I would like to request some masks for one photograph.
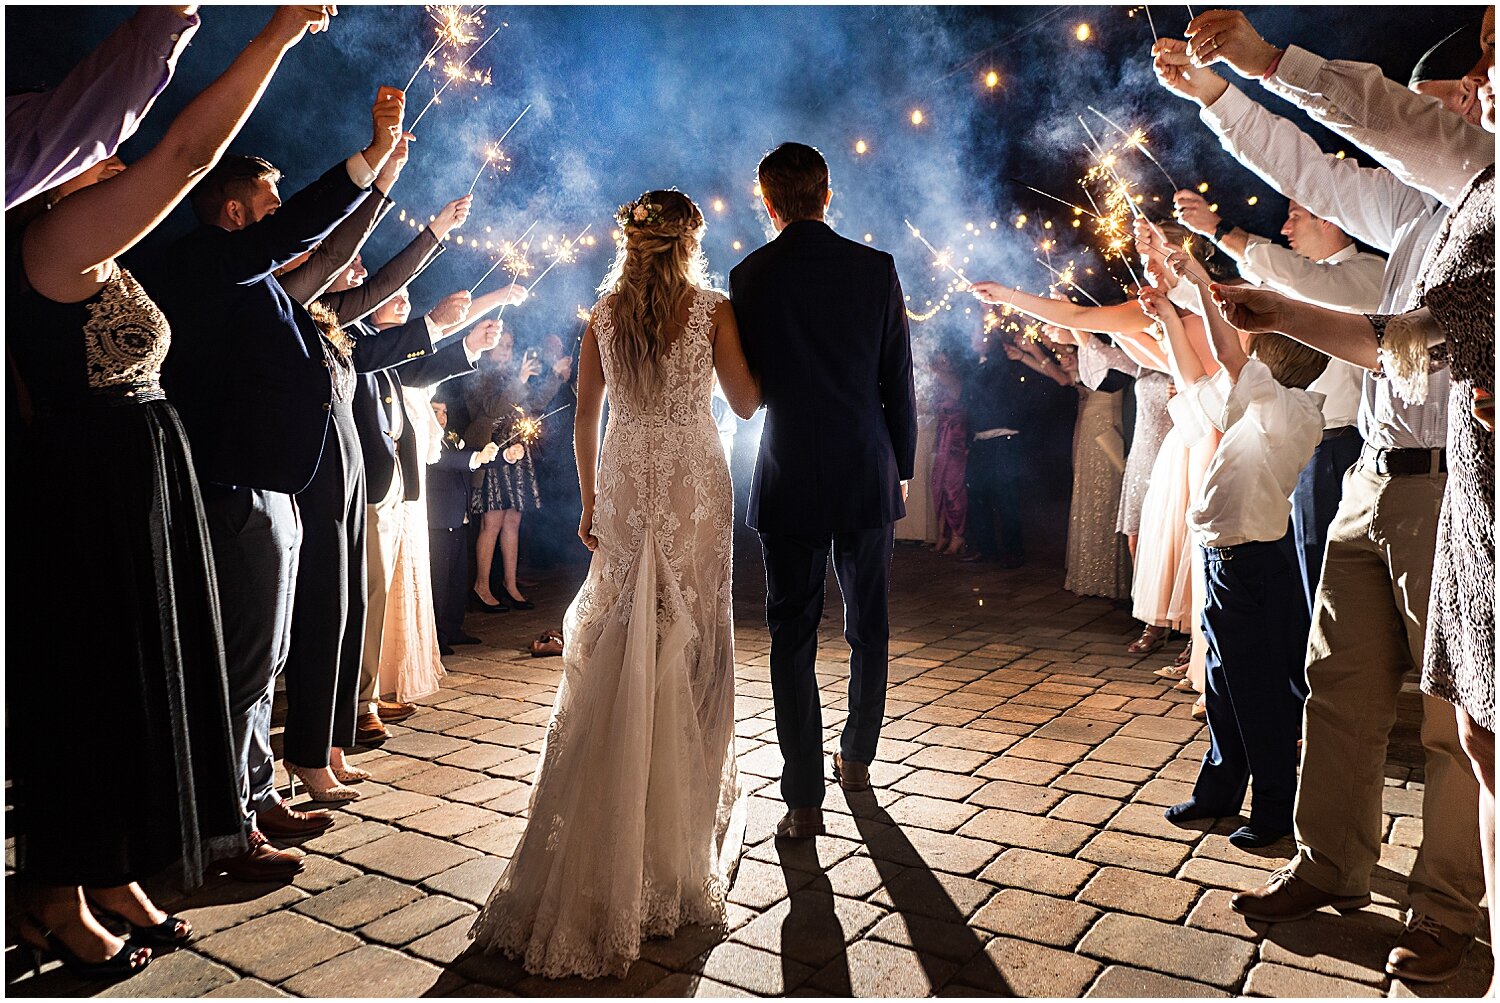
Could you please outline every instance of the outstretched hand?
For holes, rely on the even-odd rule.
[[[465,195],[446,204],[437,214],[433,222],[429,225],[435,236],[440,240],[446,239],[452,231],[459,228],[467,221],[473,202],[473,195]]]
[[[1289,325],[1291,301],[1278,293],[1251,286],[1228,286],[1215,283],[1210,287],[1214,302],[1224,319],[1233,327],[1251,333],[1284,332]]]
[[[1223,219],[1212,210],[1208,202],[1197,192],[1184,188],[1174,193],[1173,200],[1177,218],[1190,230],[1200,235],[1211,238]]]
[[[1280,50],[1264,41],[1243,12],[1236,10],[1213,10],[1195,17],[1187,27],[1188,53],[1194,66],[1201,68],[1222,60],[1243,78],[1252,79],[1262,77]]]
[[[1006,301],[1012,293],[1011,289],[997,282],[985,280],[973,283],[970,288],[970,292],[982,302],[992,305],[998,304]]]
[[[328,29],[331,17],[337,14],[337,5],[285,5],[277,8],[266,29],[271,35],[289,47],[296,44],[308,33],[315,34]]]
[[[442,299],[437,306],[428,314],[433,323],[442,328],[448,328],[460,324],[467,319],[471,303],[470,293],[465,289],[450,294]]]
[[[1194,64],[1189,53],[1188,43],[1179,39],[1161,38],[1152,46],[1153,70],[1159,83],[1166,89],[1203,107],[1211,106],[1229,87],[1223,77],[1208,68]]]

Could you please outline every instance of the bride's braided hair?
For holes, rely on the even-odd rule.
[[[612,296],[614,339],[604,350],[611,354],[614,369],[629,388],[643,394],[654,388],[662,362],[670,347],[670,333],[695,288],[707,285],[707,269],[701,248],[705,217],[689,197],[673,189],[647,192],[617,211],[617,256],[599,291]]]

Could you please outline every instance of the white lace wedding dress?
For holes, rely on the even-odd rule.
[[[681,924],[723,924],[726,892],[741,848],[744,818],[734,758],[734,674],[731,599],[732,489],[710,404],[713,382],[711,313],[723,296],[703,290],[694,293],[688,325],[669,351],[659,389],[646,400],[621,392],[608,352],[614,329],[607,298],[592,313],[611,399],[592,530],[599,541],[586,580],[564,618],[564,667],[531,796],[528,825],[510,863],[470,931],[479,946],[522,958],[527,970],[550,977],[624,975],[646,937],[671,935]]]

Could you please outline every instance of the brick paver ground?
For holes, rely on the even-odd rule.
[[[218,879],[171,907],[192,921],[198,936],[188,949],[159,955],[145,974],[103,992],[71,978],[54,963],[32,977],[7,938],[11,995],[245,996],[596,995],[717,996],[753,995],[1318,996],[1474,996],[1489,981],[1489,950],[1477,944],[1460,976],[1436,987],[1393,985],[1381,969],[1405,906],[1404,880],[1422,832],[1416,695],[1407,694],[1386,774],[1385,838],[1372,907],[1344,919],[1330,912],[1274,928],[1247,923],[1228,908],[1229,892],[1257,882],[1286,861],[1290,840],[1257,854],[1237,850],[1225,839],[1236,823],[1172,827],[1160,810],[1188,793],[1207,735],[1189,716],[1191,701],[1151,676],[1171,650],[1140,660],[1123,652],[1135,625],[1110,603],[1064,593],[1056,572],[961,565],[904,545],[896,551],[888,718],[871,794],[827,796],[829,837],[811,843],[777,843],[776,750],[758,554],[742,545],[737,556],[737,732],[741,770],[750,805],[745,855],[733,890],[728,931],[688,928],[672,939],[649,942],[625,980],[555,982],[529,976],[512,961],[471,953],[465,931],[517,842],[561,660],[529,658],[523,645],[560,619],[578,572],[545,575],[535,612],[468,619],[488,643],[449,660],[446,684],[383,748],[354,758],[376,778],[322,836],[304,842],[309,867],[291,886],[255,886]],[[819,667],[830,748],[844,716],[846,667],[832,590]]]

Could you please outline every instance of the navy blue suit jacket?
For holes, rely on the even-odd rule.
[[[403,478],[403,497],[407,500],[420,499],[419,452],[414,425],[403,414],[399,438],[391,435],[395,410],[402,407],[402,386],[427,387],[475,369],[468,359],[461,338],[452,338],[440,347],[432,346],[424,317],[418,317],[401,326],[376,333],[362,322],[347,326],[356,341],[355,367],[361,374],[352,404],[363,453],[368,503],[375,504],[388,494],[398,460]],[[381,365],[363,363],[358,352],[359,345],[386,342],[394,354],[405,353],[404,358],[393,358]]]
[[[187,432],[199,478],[206,481],[295,494],[310,483],[318,467],[331,410],[332,382],[321,335],[305,309],[286,294],[273,272],[322,240],[369,192],[352,183],[342,162],[288,200],[274,213],[236,232],[204,224],[170,245],[138,274],[143,285],[168,318],[173,341],[162,371],[162,383]]]
[[[760,378],[767,413],[749,500],[746,524],[760,532],[807,535],[877,528],[896,521],[906,514],[899,483],[913,476],[917,427],[910,340],[902,290],[891,255],[840,236],[820,220],[791,222],[775,240],[753,252],[730,273],[731,300],[747,356]]]
[[[456,432],[449,431],[444,437],[439,461],[427,468],[427,499],[429,528],[446,530],[457,529],[465,525],[469,505],[471,478],[470,461],[476,450],[465,447]]]

